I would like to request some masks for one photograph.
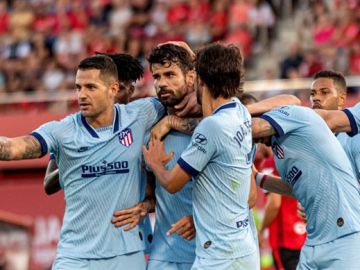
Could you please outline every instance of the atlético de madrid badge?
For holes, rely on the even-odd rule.
[[[132,132],[130,128],[127,128],[121,131],[120,132],[118,136],[119,136],[119,140],[121,144],[127,147],[128,147],[132,144],[133,140]]]

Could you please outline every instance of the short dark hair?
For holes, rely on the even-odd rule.
[[[174,63],[176,63],[184,73],[194,69],[194,61],[192,57],[189,52],[185,49],[179,46],[172,44],[164,44],[153,49],[147,60],[150,64],[150,70],[153,64],[159,64],[164,65]]]
[[[254,96],[250,94],[246,93],[242,93],[242,95],[238,97],[242,104],[247,105],[251,103],[251,102],[254,103],[258,102],[258,99]]]
[[[232,45],[225,46],[218,43],[211,44],[198,51],[196,58],[196,72],[200,79],[205,82],[206,86],[207,86],[212,97],[216,98],[220,96],[224,98],[228,98],[238,95],[243,92],[244,75],[243,60],[242,54],[236,46]]]
[[[328,78],[333,80],[334,84],[338,85],[340,88],[339,90],[346,92],[347,87],[345,78],[342,73],[331,70],[323,70],[321,71],[320,71],[315,74],[313,79],[315,80],[319,78]]]
[[[118,76],[119,81],[130,82],[134,82],[139,79],[143,77],[144,69],[140,62],[135,58],[132,56],[128,54],[123,53],[117,54],[112,54],[96,52],[97,55],[105,55],[111,58],[117,66]]]
[[[86,58],[82,60],[78,66],[79,71],[80,70],[86,70],[95,69],[100,70],[100,77],[108,76],[113,77],[117,80],[118,80],[118,73],[116,65],[113,60],[109,57],[105,55],[94,55],[96,56],[91,56]]]

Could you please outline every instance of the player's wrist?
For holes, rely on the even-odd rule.
[[[263,188],[265,182],[267,178],[267,175],[263,173],[257,172],[256,176],[255,177],[256,185],[262,188]]]

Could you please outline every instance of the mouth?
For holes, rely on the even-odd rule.
[[[172,96],[174,94],[170,91],[160,91],[158,94],[159,98],[164,99],[166,99]]]
[[[80,110],[87,110],[90,106],[90,104],[88,103],[80,103],[79,106],[80,106]]]
[[[314,103],[312,107],[314,109],[322,109],[322,108],[321,104],[317,103]]]

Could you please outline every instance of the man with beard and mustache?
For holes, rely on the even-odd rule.
[[[169,193],[156,182],[155,193],[156,202],[155,209],[155,225],[149,260],[147,269],[186,270],[190,269],[195,258],[195,244],[193,239],[195,236],[195,229],[193,224],[192,211],[192,182],[190,181],[181,192],[174,195]],[[195,77],[193,56],[189,50],[177,45],[170,43],[161,45],[153,49],[148,59],[153,77],[156,93],[160,101],[167,109],[168,115],[174,115],[178,112],[177,107],[183,103],[185,97],[194,92],[194,87]],[[175,131],[171,131],[164,140],[165,148],[174,150],[174,156],[179,157],[180,153],[184,150],[190,141],[191,136],[186,134]],[[131,208],[116,212],[114,222],[116,226],[123,226],[133,221],[128,214],[133,213],[136,217],[138,208]],[[170,168],[175,165],[172,161],[166,165]]]

